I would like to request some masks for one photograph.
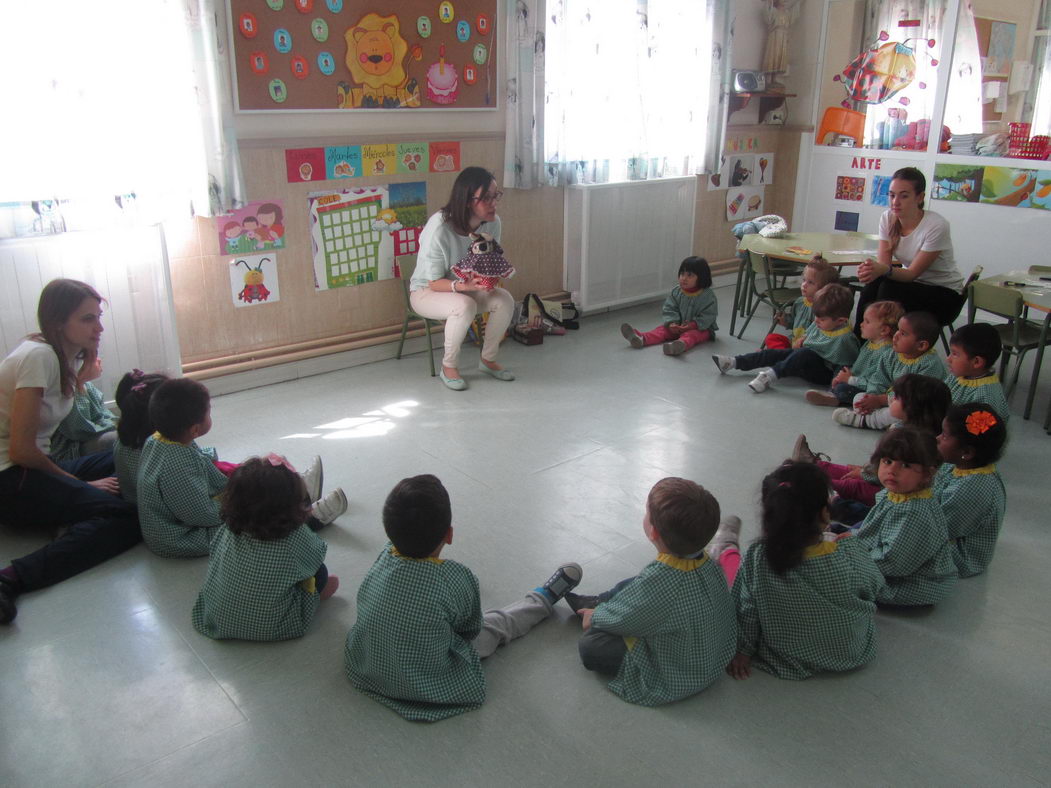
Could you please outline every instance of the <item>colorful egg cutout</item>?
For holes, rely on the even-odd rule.
[[[427,16],[420,16],[417,20],[417,33],[423,38],[428,38],[431,34],[432,30],[431,19]]]
[[[311,31],[315,40],[319,42],[325,42],[329,36],[329,28],[327,22],[323,19],[319,17],[314,19],[311,23]]]
[[[265,52],[260,51],[256,51],[249,54],[249,64],[253,73],[260,75],[268,73],[269,68],[269,61]]]
[[[456,29],[456,33],[457,39],[461,42],[466,42],[469,40],[471,31],[469,23],[465,20],[457,20]]]
[[[490,28],[490,19],[488,15],[484,14],[479,14],[476,20],[476,24],[475,26],[478,34],[484,36],[489,34]]]
[[[440,4],[438,10],[438,15],[441,22],[445,23],[449,23],[453,21],[455,13],[453,4],[447,0],[443,0]]]
[[[482,65],[486,62],[488,55],[488,50],[484,44],[479,43],[474,46],[472,54],[473,59],[478,65]]]
[[[255,15],[249,12],[241,13],[238,25],[239,29],[243,36],[250,39],[255,37],[258,32],[258,23]]]
[[[290,52],[292,48],[292,37],[289,31],[283,28],[280,28],[274,31],[274,46],[277,51],[284,54]]]
[[[305,79],[309,74],[309,66],[307,61],[304,57],[297,55],[292,58],[290,62],[290,66],[293,76],[299,79]]]
[[[268,88],[269,94],[272,100],[277,103],[283,103],[287,97],[287,93],[285,83],[280,79],[274,79],[269,82]]]
[[[466,64],[463,68],[463,79],[466,84],[471,85],[475,84],[478,75],[476,67],[471,64]]]
[[[318,54],[317,61],[318,69],[325,75],[330,75],[334,73],[335,67],[335,60],[333,55],[329,52],[323,51]]]

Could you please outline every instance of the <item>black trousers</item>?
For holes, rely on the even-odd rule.
[[[925,311],[932,313],[943,327],[951,323],[958,317],[965,302],[964,296],[949,288],[917,282],[900,282],[883,276],[867,284],[859,294],[854,333],[860,337],[860,326],[867,306],[876,301],[887,300],[900,302],[906,312]]]

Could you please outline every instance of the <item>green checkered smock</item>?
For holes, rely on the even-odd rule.
[[[318,608],[319,596],[315,588],[314,577],[323,561],[327,550],[325,542],[304,524],[280,539],[262,540],[244,533],[234,534],[224,526],[215,529],[206,579],[192,612],[192,623],[197,631],[211,638],[263,641],[283,640],[303,636]]]
[[[989,405],[992,410],[1006,422],[1009,418],[1009,408],[1005,394],[998,375],[994,373],[983,377],[970,379],[951,375],[950,372],[945,381],[950,390],[953,404],[983,403]]]
[[[1006,508],[1006,493],[1003,481],[994,464],[974,469],[961,469],[945,463],[940,469],[934,483],[935,495],[944,512],[952,547],[952,556],[961,577],[969,577],[982,573],[991,562]]]
[[[662,307],[662,322],[665,327],[672,323],[688,324],[695,321],[698,330],[702,331],[707,330],[713,332],[717,331],[718,302],[714,293],[711,289],[701,289],[691,294],[683,291],[680,286],[676,285],[666,299]]]
[[[906,357],[899,353],[893,352],[881,357],[879,368],[872,374],[867,389],[867,393],[886,394],[891,390],[893,382],[899,376],[910,373],[924,375],[942,380],[947,377],[948,372],[940,354],[933,348],[922,355],[915,358]]]
[[[856,361],[859,350],[859,341],[848,325],[832,331],[821,330],[815,322],[806,329],[803,347],[817,353],[825,362],[828,367],[837,371],[844,366],[850,366]]]
[[[594,610],[591,626],[624,637],[627,649],[617,675],[608,685],[610,690],[629,702],[650,706],[672,702],[700,692],[721,676],[735,653],[737,635],[736,614],[723,572],[706,554],[698,559],[686,559],[662,553],[642,570],[635,580]]]
[[[416,559],[403,556],[390,544],[380,554],[362,582],[357,595],[357,620],[348,634],[345,647],[345,670],[351,682],[362,692],[410,720],[433,722],[480,707],[485,698],[485,681],[479,657],[471,643],[483,627],[477,578],[467,567],[454,561],[431,558]]]
[[[142,450],[125,447],[118,438],[113,445],[113,454],[115,469],[119,484],[121,498],[137,506],[137,479]]]
[[[953,559],[944,516],[931,488],[908,494],[899,494],[884,490],[877,493],[875,506],[870,510],[857,533],[857,539],[864,545],[883,574],[887,584],[876,600],[897,605],[932,605],[948,596],[957,580],[958,574]]]
[[[111,412],[105,406],[103,393],[90,382],[85,382],[83,392],[74,393],[72,408],[68,415],[61,421],[52,436],[50,447],[50,456],[56,460],[67,460],[76,459],[82,456],[81,444],[91,440],[104,433],[115,429],[116,423]]]
[[[194,443],[185,445],[168,440],[157,432],[146,441],[141,453],[137,482],[139,515],[144,541],[151,551],[164,557],[191,557],[208,555],[210,542],[220,521],[217,496],[225,487],[227,479],[213,464],[213,457]]]
[[[752,657],[752,664],[782,679],[802,680],[818,672],[851,670],[870,662],[876,654],[875,601],[884,584],[883,576],[862,544],[855,539],[824,541],[805,550],[802,563],[779,576],[765,559],[765,545],[754,543],[748,550],[737,575],[733,589],[738,621],[737,650]]]
[[[788,316],[791,320],[791,338],[794,340],[802,337],[813,322],[812,302],[808,300],[805,297],[801,296],[794,300],[786,311]]]
[[[847,381],[849,385],[861,389],[867,390],[870,378],[878,372],[880,365],[886,357],[894,354],[890,340],[885,340],[880,342],[867,342],[862,345],[857,358],[851,368],[851,378]]]

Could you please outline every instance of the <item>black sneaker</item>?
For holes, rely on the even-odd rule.
[[[568,591],[564,596],[567,603],[575,613],[579,613],[579,610],[589,608],[594,609],[600,602],[599,596],[579,595]]]
[[[11,583],[4,577],[0,575],[0,625],[5,625],[11,623],[15,618],[17,614],[17,608],[15,602],[18,592],[13,583]]]
[[[571,562],[561,565],[540,589],[553,604],[564,597],[567,593],[577,586],[582,578],[582,569],[579,564]]]

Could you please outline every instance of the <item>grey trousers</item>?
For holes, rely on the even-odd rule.
[[[504,608],[489,610],[484,613],[482,630],[472,643],[480,658],[484,659],[494,653],[498,647],[526,634],[537,624],[551,615],[553,610],[551,603],[540,593],[533,591],[520,600]]]

